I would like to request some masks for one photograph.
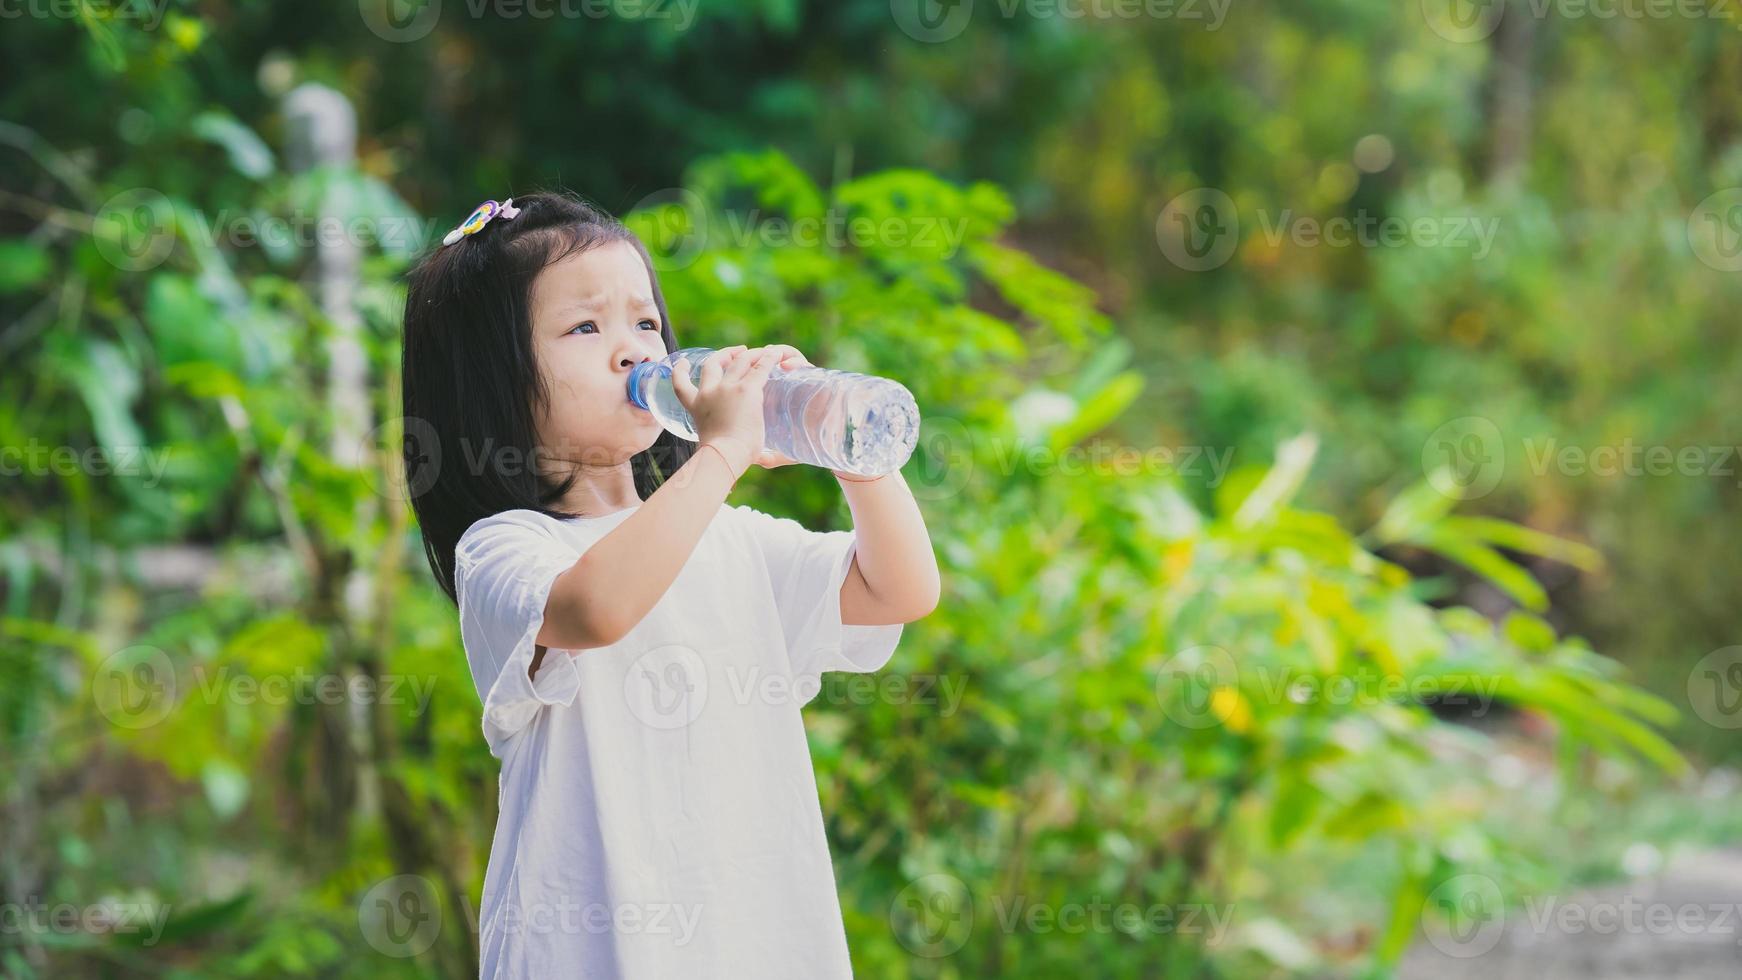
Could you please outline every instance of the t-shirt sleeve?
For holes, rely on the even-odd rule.
[[[848,530],[821,532],[808,529],[793,519],[775,517],[740,504],[734,507],[754,535],[765,558],[780,622],[794,670],[797,676],[814,676],[826,671],[874,672],[889,663],[905,624],[847,625],[842,622],[840,594],[856,553],[856,532]]]
[[[528,675],[543,622],[546,599],[555,579],[580,557],[578,550],[557,538],[539,514],[509,511],[477,522],[464,533],[456,549],[455,581],[462,638],[473,679],[483,705],[482,728],[492,754],[501,757],[508,741],[528,725],[544,706],[572,704],[579,690],[580,671],[567,651],[549,650],[534,679]]]

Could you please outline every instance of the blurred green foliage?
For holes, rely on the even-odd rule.
[[[1697,257],[1696,204],[1739,179],[1739,50],[1730,22],[1548,20],[1461,44],[1406,4],[1241,5],[1219,25],[1165,18],[1110,24],[981,12],[962,34],[931,44],[904,34],[888,3],[707,2],[688,28],[658,18],[472,18],[455,2],[427,35],[394,44],[371,31],[370,5],[167,2],[150,26],[91,3],[14,22],[1,38],[0,141],[8,176],[0,201],[0,447],[42,447],[32,469],[0,486],[0,742],[6,760],[4,901],[164,910],[158,940],[104,927],[0,934],[8,975],[466,975],[475,969],[475,900],[494,822],[494,777],[450,607],[427,579],[397,470],[398,273],[478,199],[560,181],[623,213],[654,250],[678,334],[686,344],[793,343],[819,364],[898,377],[921,402],[926,436],[908,471],[945,569],[943,606],[908,632],[879,696],[838,675],[806,712],[857,971],[866,976],[1054,975],[1088,965],[1113,976],[1384,972],[1434,911],[1436,888],[1474,871],[1515,890],[1544,877],[1541,836],[1490,819],[1517,784],[1492,763],[1501,735],[1448,720],[1459,705],[1550,722],[1557,801],[1605,764],[1685,771],[1664,731],[1703,751],[1723,732],[1626,683],[1611,652],[1683,702],[1689,663],[1735,636],[1735,476],[1598,478],[1539,463],[1544,445],[1736,445],[1735,277]],[[353,222],[372,419],[355,459],[331,445],[350,426],[323,399],[335,326],[310,280],[317,215]],[[285,93],[306,80],[335,86],[358,106],[357,165],[306,169],[286,159]],[[1327,247],[1267,228],[1362,215],[1495,224],[1493,248]],[[1202,186],[1225,192],[1241,234],[1221,264],[1195,271],[1169,259],[1169,202]],[[815,472],[753,473],[738,493],[816,528],[848,525],[837,488]],[[1194,927],[1065,931],[1023,917],[1102,900],[1204,912]],[[399,875],[417,876],[440,930],[416,949],[372,924],[371,897]],[[308,677],[362,686],[380,697],[270,697],[246,684]],[[1313,912],[1327,885],[1299,872],[1308,860],[1355,864],[1336,903],[1362,927]],[[1168,452],[1164,466],[1063,466],[1115,445]],[[825,232],[857,222],[882,231],[844,242]],[[55,463],[56,448],[127,467]]]

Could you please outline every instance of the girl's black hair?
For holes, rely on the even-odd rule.
[[[575,516],[551,508],[575,482],[573,473],[559,484],[537,470],[536,410],[549,396],[549,382],[536,361],[531,331],[530,292],[538,272],[560,259],[613,241],[630,242],[647,266],[666,351],[676,351],[678,345],[651,258],[642,242],[615,217],[570,193],[553,192],[514,197],[517,217],[493,219],[479,231],[426,255],[408,275],[402,362],[405,480],[432,571],[443,590],[453,599],[455,551],[462,534],[476,521],[507,510],[528,508],[560,519]],[[694,453],[694,444],[663,430],[653,445],[630,460],[637,494],[644,500]]]

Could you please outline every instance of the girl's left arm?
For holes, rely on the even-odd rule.
[[[899,470],[875,480],[834,471],[852,512],[857,545],[854,562],[840,592],[843,625],[880,625],[910,622],[924,617],[935,609],[940,595],[940,574],[925,523],[915,500]]]
[[[915,621],[933,612],[940,598],[940,575],[927,530],[916,502],[899,470],[874,480],[834,471],[853,516],[857,547],[854,561],[841,590],[842,625],[885,625]],[[812,367],[802,353],[788,344],[766,345],[782,354],[781,368]],[[795,461],[766,449],[753,460],[766,468],[791,464]]]

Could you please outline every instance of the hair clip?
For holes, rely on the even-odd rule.
[[[480,205],[458,226],[446,234],[442,242],[444,247],[455,243],[465,236],[477,233],[493,219],[499,216],[508,221],[519,215],[520,209],[514,207],[510,198],[499,205],[495,200],[488,200]]]

